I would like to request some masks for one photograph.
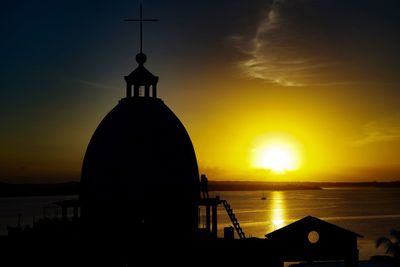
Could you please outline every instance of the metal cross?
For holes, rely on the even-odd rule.
[[[142,23],[144,21],[159,21],[159,19],[143,19],[142,16],[142,4],[140,4],[140,19],[124,19],[124,21],[139,21],[140,23],[140,52],[142,53]]]

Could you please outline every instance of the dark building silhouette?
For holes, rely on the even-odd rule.
[[[358,257],[357,238],[363,237],[361,235],[327,222],[311,216],[308,216],[304,218],[277,230],[266,235],[267,239],[271,241],[271,245],[278,251],[278,257],[283,261],[335,261],[339,260],[344,261],[345,266],[354,267],[358,265]]]
[[[83,162],[81,184],[81,217],[84,228],[93,236],[101,235],[122,242],[131,242],[142,237],[148,239],[156,237],[180,239],[193,239],[196,234],[198,219],[197,207],[199,198],[199,175],[195,153],[189,136],[182,123],[156,94],[158,78],[145,68],[146,56],[143,52],[136,56],[138,67],[124,79],[127,83],[126,97],[120,100],[117,106],[112,109],[102,121],[91,138]]]

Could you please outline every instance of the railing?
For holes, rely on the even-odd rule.
[[[221,202],[226,210],[229,217],[240,239],[244,239],[246,238],[245,234],[242,229],[231,207],[227,201],[225,200],[221,200]]]

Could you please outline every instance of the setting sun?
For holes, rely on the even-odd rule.
[[[253,151],[253,163],[254,167],[258,168],[271,170],[273,172],[279,174],[298,169],[299,165],[299,159],[298,152],[294,144],[287,140],[269,140],[267,139],[260,143]]]

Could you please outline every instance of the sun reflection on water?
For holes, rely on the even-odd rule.
[[[286,209],[285,204],[284,197],[284,193],[279,191],[274,191],[272,192],[271,192],[270,207],[269,206],[270,213],[268,214],[269,218],[268,219],[271,223],[270,231],[273,231],[278,229],[284,226],[285,221],[286,217],[285,210]]]

